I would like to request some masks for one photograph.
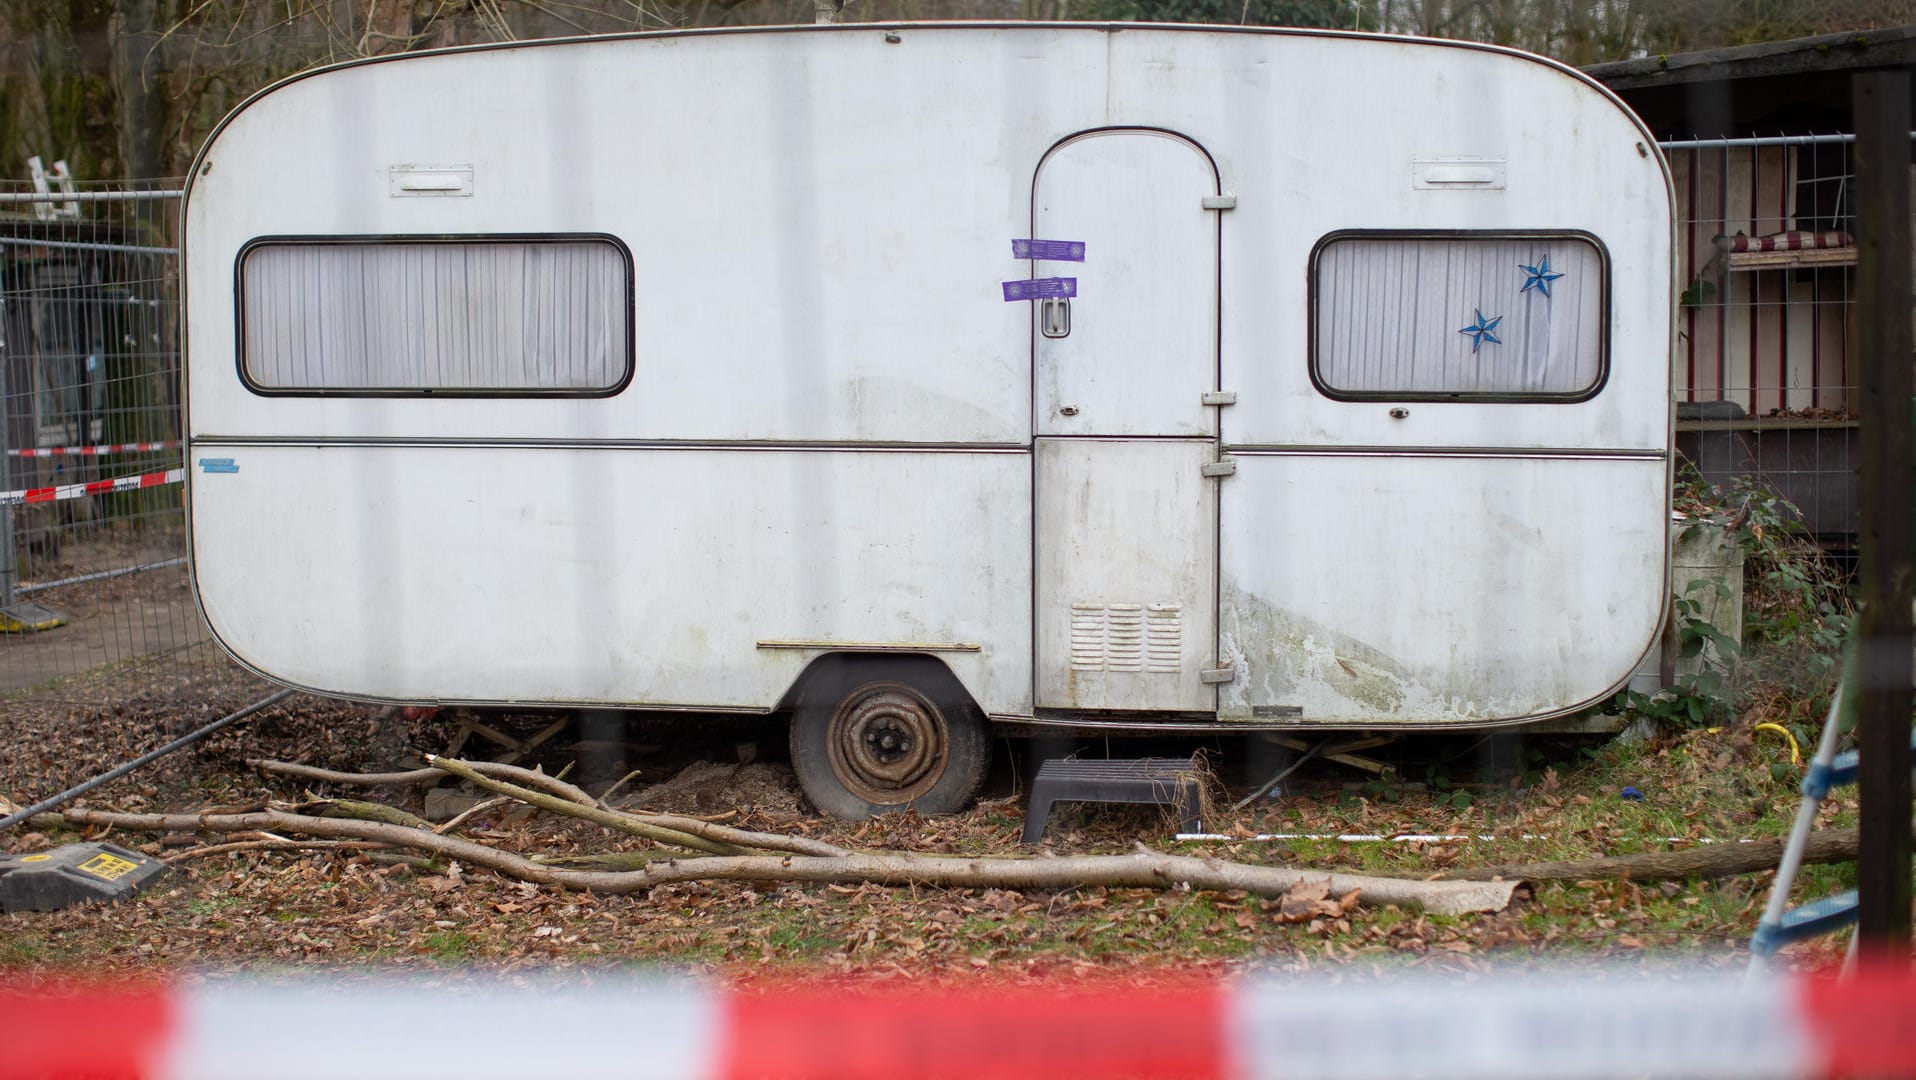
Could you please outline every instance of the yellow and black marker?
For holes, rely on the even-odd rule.
[[[46,852],[20,855],[0,855],[0,911],[52,911],[85,901],[111,902],[131,896],[165,871],[165,865],[158,860],[113,844],[103,843],[69,844]]]

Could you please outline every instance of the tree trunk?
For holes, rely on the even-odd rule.
[[[120,0],[108,26],[111,49],[111,81],[117,97],[118,147],[121,179],[150,179],[162,175],[160,137],[165,128],[165,103],[159,92],[160,58],[152,53],[160,35],[158,0]]]

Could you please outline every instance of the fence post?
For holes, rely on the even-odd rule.
[[[1906,960],[1911,931],[1910,744],[1912,695],[1911,589],[1916,540],[1912,486],[1916,473],[1912,439],[1911,224],[1910,76],[1901,70],[1861,73],[1852,77],[1858,205],[1861,416],[1859,626],[1861,642],[1857,710],[1861,813],[1858,864],[1859,938],[1865,947]]]

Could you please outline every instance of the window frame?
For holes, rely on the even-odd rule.
[[[636,319],[635,264],[629,247],[615,235],[597,232],[548,233],[263,235],[246,241],[235,255],[233,284],[235,369],[242,384],[253,394],[265,397],[329,398],[459,398],[464,399],[533,398],[593,399],[615,397],[630,387],[636,372]],[[259,383],[248,371],[245,352],[247,307],[244,275],[247,257],[263,247],[462,245],[573,242],[608,244],[618,255],[624,268],[623,309],[624,318],[623,367],[620,377],[608,386],[591,388],[487,387],[449,388],[368,387],[360,388],[308,387],[277,387]]]
[[[1609,249],[1595,234],[1580,229],[1342,229],[1326,233],[1314,244],[1307,263],[1307,371],[1314,389],[1326,399],[1350,403],[1409,402],[1518,404],[1576,404],[1596,398],[1607,385],[1611,367],[1611,287],[1612,265]],[[1327,383],[1320,369],[1318,322],[1320,261],[1326,249],[1343,240],[1577,240],[1589,244],[1597,254],[1600,268],[1597,376],[1588,387],[1568,392],[1454,391],[1368,391],[1339,389]]]

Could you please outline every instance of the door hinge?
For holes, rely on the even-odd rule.
[[[1223,684],[1233,682],[1235,678],[1235,669],[1233,665],[1227,663],[1219,667],[1214,668],[1200,669],[1199,676],[1202,684]]]
[[[1223,406],[1234,405],[1238,399],[1235,391],[1212,391],[1201,394],[1201,403],[1205,406]]]
[[[1202,197],[1202,208],[1206,210],[1217,210],[1221,211],[1235,209],[1237,202],[1237,197],[1233,194],[1221,194]]]
[[[1225,456],[1214,462],[1201,465],[1201,475],[1208,477],[1223,477],[1233,475],[1237,469],[1237,464],[1234,458]]]

